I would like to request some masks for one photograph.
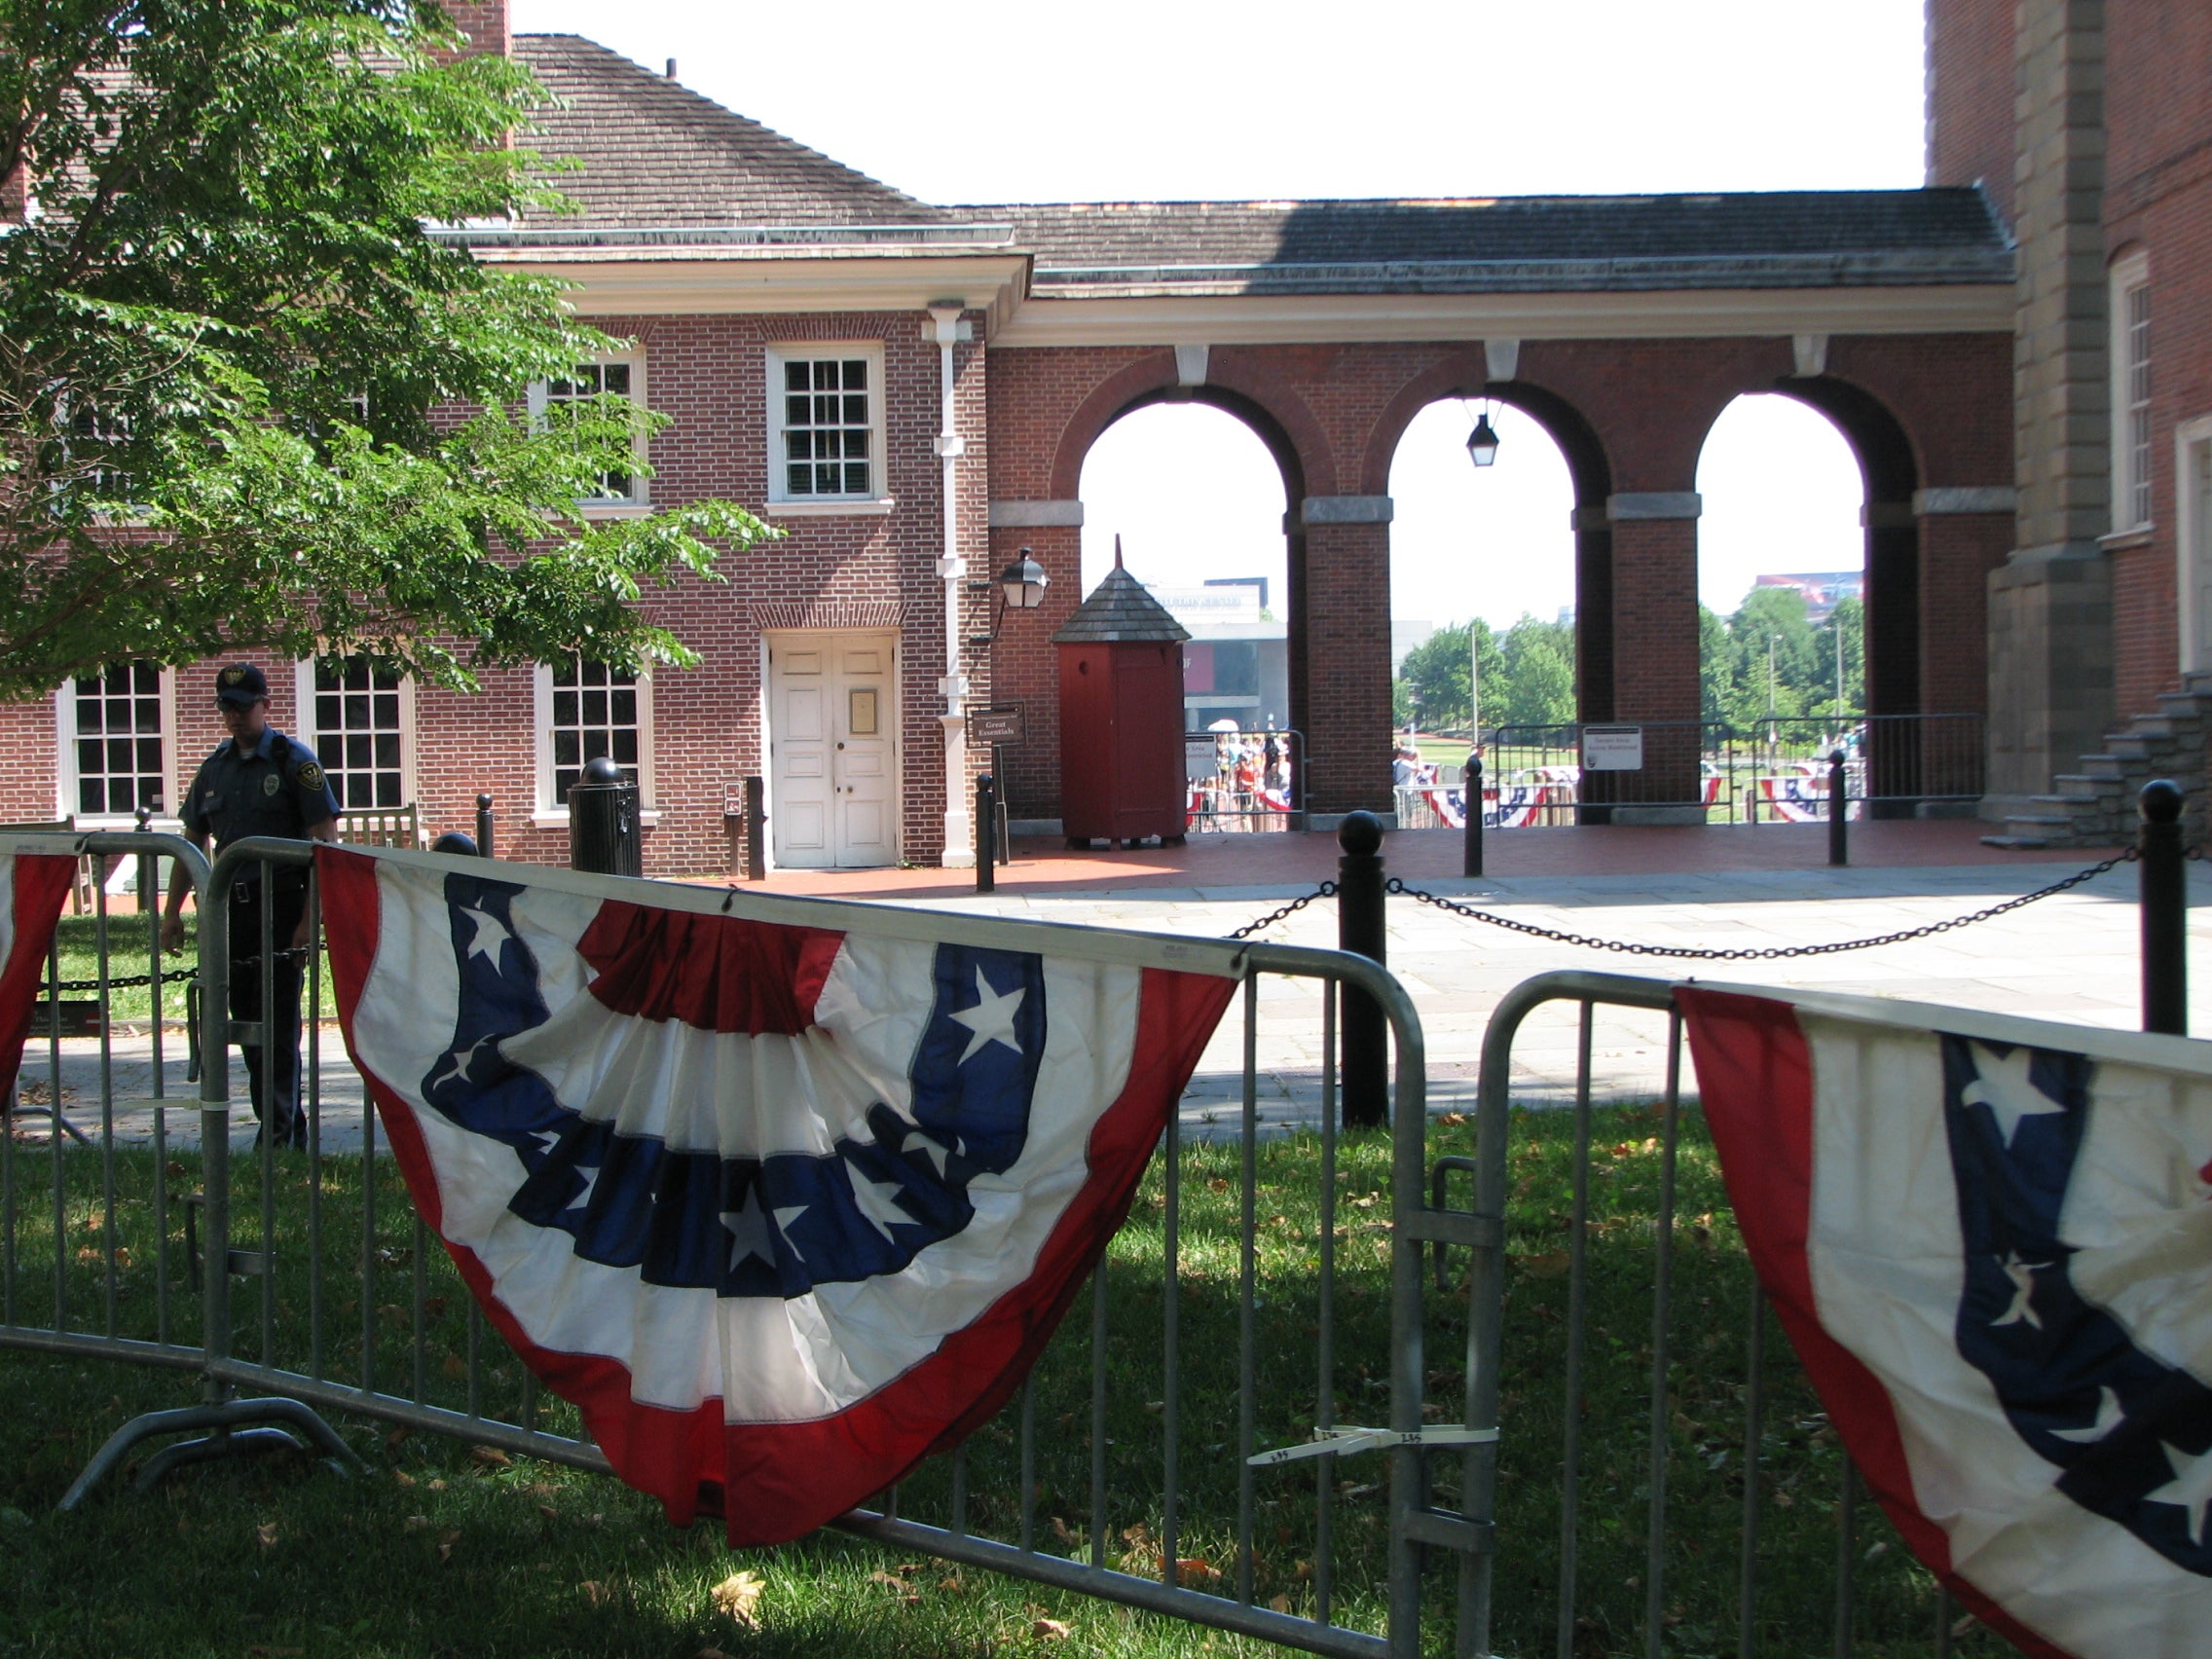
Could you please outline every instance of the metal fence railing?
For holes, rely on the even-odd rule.
[[[1439,1248],[1433,1267],[1441,1281],[1464,1270],[1471,1291],[1469,1417],[1501,1424],[1500,1440],[1465,1449],[1451,1498],[1472,1520],[1494,1530],[1494,1549],[1461,1560],[1456,1654],[1726,1652],[1747,1659],[1765,1654],[1951,1653],[1972,1627],[1871,1503],[1788,1344],[1772,1341],[1766,1306],[1736,1229],[1702,1116],[1682,1088],[1683,1027],[1668,980],[1562,971],[1528,979],[1501,998],[1485,1033],[1474,1156],[1442,1161],[1436,1184],[1470,1175],[1473,1209],[1498,1240],[1464,1257]],[[1632,1042],[1647,1058],[1624,1072]],[[1550,1110],[1516,1109],[1515,1100],[1541,1099]]]
[[[1185,772],[1188,794],[1187,827],[1190,832],[1288,830],[1305,829],[1309,757],[1303,734],[1294,730],[1211,729],[1185,735]]]
[[[1427,1206],[1421,1027],[1400,983],[1372,962],[1341,952],[946,914],[928,919],[948,942],[1216,975],[1240,981],[1236,1101],[1214,1130],[1188,1134],[1171,1112],[1145,1189],[1084,1298],[1005,1411],[840,1527],[889,1543],[1320,1654],[1414,1659],[1450,1611],[1421,1598],[1488,1535],[1427,1500],[1425,1443],[1461,1418],[1456,1370],[1430,1371],[1423,1343],[1461,1338],[1468,1303],[1426,1288],[1421,1253],[1430,1239],[1474,1240],[1470,1218]],[[165,1092],[158,1050],[148,1101],[127,1102],[118,1080],[151,1057],[109,972],[148,943],[123,927],[98,939],[93,1035],[50,1042],[47,1088],[58,1121],[46,1144],[0,1142],[6,1300],[0,1345],[196,1372],[203,1400],[121,1425],[63,1498],[74,1506],[156,1437],[199,1433],[146,1458],[141,1487],[181,1462],[309,1438],[335,1456],[354,1456],[316,1413],[345,1414],[591,1470],[608,1467],[573,1406],[543,1391],[488,1321],[409,1198],[357,1079],[333,1048],[313,851],[304,842],[241,841],[207,866],[173,837],[90,835],[15,837],[14,852],[138,853],[183,861],[199,897],[201,1059],[196,1101]],[[303,952],[305,1152],[246,1145],[226,1043],[260,1039],[261,1025],[232,1016],[228,892],[240,875],[305,868],[311,933]],[[879,908],[647,883],[419,854],[390,854],[573,893],[825,928],[885,926]],[[1384,1011],[1397,1055],[1394,1141],[1339,1137],[1333,1087],[1342,1002],[1355,988]],[[1322,1099],[1312,1138],[1273,1152],[1258,1109],[1262,977],[1272,1018],[1297,1003],[1319,1029]],[[283,941],[264,936],[254,956],[267,1009]]]
[[[1641,764],[1623,770],[1585,766],[1584,724],[1487,727],[1482,735],[1485,829],[1547,828],[1608,822],[1747,824],[1825,820],[1829,756],[1839,748],[1847,755],[1848,817],[1904,817],[1970,810],[1984,790],[1986,718],[1980,714],[1878,716],[1842,723],[1810,719],[1777,718],[1740,728],[1720,722],[1627,722],[1599,729],[1641,734]],[[1465,821],[1461,765],[1446,763],[1396,785],[1397,823],[1401,829],[1458,827]]]

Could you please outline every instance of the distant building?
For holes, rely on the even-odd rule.
[[[1847,599],[1864,601],[1864,576],[1862,571],[1829,572],[1766,573],[1755,576],[1753,590],[1783,588],[1796,590],[1804,597],[1809,621],[1817,624],[1825,622],[1838,604]]]
[[[1221,719],[1235,719],[1244,730],[1290,729],[1287,626],[1266,615],[1267,580],[1256,577],[1214,580],[1196,587],[1148,586],[1148,590],[1193,636],[1184,645],[1186,730],[1202,731]]]

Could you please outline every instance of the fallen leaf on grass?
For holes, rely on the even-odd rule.
[[[903,1592],[906,1587],[906,1580],[895,1574],[878,1570],[870,1573],[867,1581],[884,1585],[897,1591]]]
[[[744,1629],[758,1629],[756,1605],[764,1588],[764,1581],[756,1574],[750,1571],[737,1571],[712,1588],[711,1595],[714,1605]]]
[[[1532,1276],[1546,1279],[1560,1277],[1567,1273],[1571,1263],[1568,1252],[1563,1250],[1513,1257],[1516,1266]]]
[[[395,1483],[404,1488],[411,1488],[417,1485],[416,1479],[406,1471],[394,1469],[392,1473]]]
[[[277,1529],[273,1522],[256,1527],[256,1536],[263,1547],[273,1547],[278,1540]]]
[[[403,1522],[403,1530],[411,1532],[425,1530],[429,1527],[430,1523],[427,1517],[423,1515],[413,1515],[406,1518]]]
[[[1455,1111],[1442,1114],[1439,1120],[1440,1124],[1447,1126],[1460,1126],[1469,1122],[1465,1113]]]
[[[1278,1593],[1270,1599],[1267,1604],[1271,1609],[1280,1613],[1288,1614],[1291,1610],[1291,1604],[1290,1599],[1286,1593]]]
[[[1229,1191],[1231,1184],[1227,1178],[1221,1177],[1209,1178],[1206,1184],[1209,1191],[1217,1194]]]
[[[540,1515],[548,1522],[558,1521],[559,1517],[558,1511],[550,1504],[539,1503],[535,1506]]]
[[[447,1379],[458,1380],[465,1379],[468,1369],[466,1361],[461,1356],[456,1354],[449,1354],[441,1364],[441,1372]]]
[[[937,1589],[952,1594],[964,1594],[967,1587],[962,1577],[956,1573],[938,1581]]]
[[[1040,1618],[1035,1620],[1031,1628],[1031,1636],[1038,1641],[1059,1641],[1067,1639],[1071,1634],[1071,1627],[1067,1622],[1047,1618]]]
[[[610,1593],[607,1585],[600,1581],[592,1580],[584,1580],[577,1585],[578,1590],[595,1609],[608,1599]]]
[[[403,1425],[392,1428],[384,1436],[385,1443],[388,1449],[396,1450],[410,1438],[413,1432],[410,1427]]]
[[[1220,1580],[1221,1572],[1203,1558],[1178,1558],[1176,1565],[1176,1575],[1178,1583],[1184,1585],[1204,1584]]]
[[[471,1460],[482,1466],[497,1468],[512,1468],[512,1459],[507,1454],[495,1448],[484,1446],[472,1447],[469,1454]]]
[[[729,1659],[728,1655],[719,1648],[713,1647],[703,1647],[695,1652],[691,1659]]]
[[[459,1530],[449,1530],[442,1533],[438,1547],[438,1557],[442,1564],[451,1560],[454,1548],[462,1535]]]

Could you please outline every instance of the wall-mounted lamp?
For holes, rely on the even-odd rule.
[[[970,637],[970,644],[980,645],[995,643],[1008,608],[1031,609],[1040,607],[1051,577],[1033,557],[1031,548],[1022,547],[1018,554],[999,574],[1000,604],[991,631],[987,634]]]

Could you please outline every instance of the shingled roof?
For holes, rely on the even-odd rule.
[[[580,164],[552,181],[582,209],[580,214],[545,218],[546,227],[581,230],[711,226],[930,225],[947,220],[945,213],[812,150],[578,35],[527,33],[514,37],[514,54],[562,103],[537,117],[540,130],[523,140],[544,155]]]
[[[1971,187],[1890,191],[1814,191],[1630,197],[1539,197],[1441,201],[1382,200],[1063,203],[960,207],[955,214],[1011,221],[1016,245],[1035,251],[1034,293],[1069,298],[1148,293],[1454,292],[2010,281],[2013,255],[1985,197]]]
[[[1192,636],[1156,598],[1120,564],[1117,547],[1117,564],[1068,619],[1051,638],[1053,643],[1152,642],[1181,642]]]

